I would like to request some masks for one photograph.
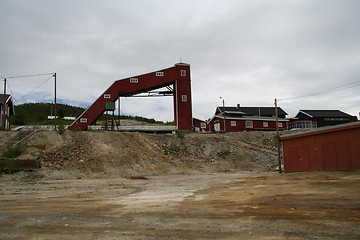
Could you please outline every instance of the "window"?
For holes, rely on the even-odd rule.
[[[110,99],[111,97],[111,95],[109,94],[104,94],[104,98],[106,99]]]
[[[186,70],[181,70],[181,76],[186,76]]]
[[[231,126],[236,126],[236,121],[231,121]]]
[[[246,128],[253,128],[253,121],[249,120],[245,120],[247,121],[245,122]]]
[[[183,102],[187,102],[187,95],[182,95],[182,100]]]
[[[293,122],[292,124],[292,128],[298,128],[302,129],[307,128],[317,128],[317,124],[314,120],[314,122],[310,121],[296,121],[298,122]]]
[[[201,123],[201,128],[206,128],[206,123]]]
[[[268,127],[268,122],[263,122],[263,127],[267,127],[266,128]]]
[[[324,121],[349,121],[349,118],[324,118]]]
[[[164,76],[164,73],[162,72],[156,72],[156,76]]]
[[[278,125],[278,127],[283,127],[283,123],[279,122]]]
[[[82,123],[87,123],[87,118],[81,118],[80,121]]]
[[[138,78],[130,78],[130,83],[138,83]]]

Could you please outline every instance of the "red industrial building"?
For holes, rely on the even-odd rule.
[[[87,129],[89,125],[93,124],[99,116],[101,116],[106,110],[113,110],[114,103],[121,97],[126,97],[135,96],[142,93],[155,94],[167,96],[168,95],[173,95],[174,113],[174,122],[177,130],[191,130],[193,125],[192,120],[191,86],[190,73],[190,65],[185,63],[177,63],[172,67],[141,75],[131,77],[116,81],[87,109],[67,128],[71,130],[78,130],[82,131]],[[166,87],[168,91],[152,92],[151,91],[162,88]]]
[[[319,129],[285,135],[279,137],[282,143],[285,172],[309,171],[330,170],[349,170],[360,169],[360,122],[356,122],[352,123],[344,124],[329,127],[317,128]]]

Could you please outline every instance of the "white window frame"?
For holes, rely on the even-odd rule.
[[[263,122],[263,127],[267,128],[268,126],[268,122]]]
[[[87,123],[87,118],[80,118],[80,122],[83,123]]]
[[[156,76],[164,76],[164,72],[156,72]]]
[[[251,120],[246,120],[245,123],[246,128],[253,128],[253,121]]]
[[[231,121],[231,126],[235,127],[236,125],[236,121]]]
[[[283,123],[282,122],[278,122],[278,127],[283,127]]]
[[[130,78],[130,83],[138,83],[138,78]]]
[[[111,94],[104,94],[104,98],[106,99],[110,99],[111,98]]]
[[[203,128],[201,129],[206,128],[206,123],[201,123],[201,128]]]
[[[187,95],[182,95],[182,102],[187,102]]]
[[[182,76],[186,76],[186,70],[182,70],[180,71],[181,75]]]

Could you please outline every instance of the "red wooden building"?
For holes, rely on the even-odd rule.
[[[193,118],[193,130],[197,132],[209,132],[209,125],[207,121],[206,123],[206,121],[195,118]]]
[[[360,169],[360,122],[355,122],[353,123],[343,124],[335,126],[321,128],[304,132],[285,135],[280,137],[282,143],[285,172],[308,171],[331,170],[345,170]]]
[[[275,107],[240,107],[239,105],[236,107],[217,107],[214,117],[209,121],[208,125],[208,131],[215,132],[237,132],[246,130],[247,131],[272,131],[276,130],[276,126]],[[288,121],[285,117],[286,117],[287,113],[278,107],[278,122],[279,130],[286,130]]]
[[[299,110],[298,114],[293,118],[290,119],[290,123],[291,123],[289,128],[301,129],[308,128],[315,128],[327,126],[331,126],[335,125],[348,123],[357,121],[357,117],[350,115],[339,110]]]

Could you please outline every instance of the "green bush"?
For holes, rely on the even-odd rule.
[[[62,135],[65,131],[64,124],[62,124],[62,123],[58,125],[58,129],[57,130],[58,134]]]
[[[170,152],[175,153],[179,151],[179,148],[176,142],[171,142],[168,149],[169,149]]]
[[[180,130],[179,129],[176,133],[176,134],[179,139],[183,139],[185,135],[185,132]]]
[[[14,146],[6,150],[2,155],[2,157],[7,158],[15,158],[21,155],[24,151],[20,146],[16,145],[17,146]]]

